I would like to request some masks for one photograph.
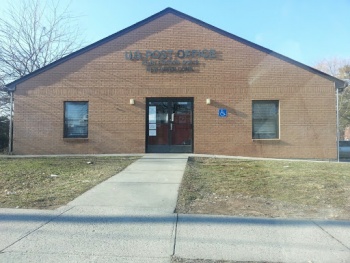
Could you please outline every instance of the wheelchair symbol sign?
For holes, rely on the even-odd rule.
[[[218,110],[218,116],[221,117],[227,117],[227,109],[224,109],[222,108]]]

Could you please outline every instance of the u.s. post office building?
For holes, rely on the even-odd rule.
[[[7,85],[8,91],[14,93],[13,154],[80,154],[139,153],[190,153],[261,157],[331,159],[337,158],[337,135],[336,90],[344,87],[344,82],[310,67],[173,9],[168,8],[155,15],[86,47]]]

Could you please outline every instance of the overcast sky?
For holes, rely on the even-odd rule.
[[[168,7],[172,8],[236,35],[303,63],[312,66],[322,59],[336,57],[350,59],[350,0],[218,0],[214,1],[204,0],[101,0],[61,0],[63,5],[70,3],[70,10],[78,16],[78,22],[86,37],[85,43],[89,44],[121,30],[138,22]],[[0,12],[4,10],[7,0],[0,0]],[[15,3],[22,0],[10,0]]]

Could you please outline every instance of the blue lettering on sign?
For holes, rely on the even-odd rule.
[[[221,117],[227,117],[227,109],[222,108],[218,110],[218,116]]]

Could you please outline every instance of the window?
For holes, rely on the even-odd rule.
[[[64,138],[88,138],[88,102],[64,102]]]
[[[279,101],[253,101],[252,104],[253,128],[252,135],[253,139],[279,139]]]

